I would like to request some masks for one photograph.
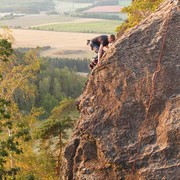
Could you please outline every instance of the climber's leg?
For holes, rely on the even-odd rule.
[[[93,68],[97,65],[98,61],[98,56],[96,56],[96,57],[92,59],[92,61],[89,66],[90,68],[91,69],[95,69]]]

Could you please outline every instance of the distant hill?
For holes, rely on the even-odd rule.
[[[39,13],[41,11],[53,10],[54,9],[54,5],[53,0],[14,0],[1,0],[0,3],[0,13],[6,12],[23,13],[30,14],[35,13]]]

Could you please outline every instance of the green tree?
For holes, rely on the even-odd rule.
[[[2,35],[0,35],[0,72],[1,76],[0,85],[0,179],[5,179],[8,175],[8,179],[15,179],[16,176],[21,167],[17,167],[17,157],[21,156],[23,152],[23,148],[25,143],[31,139],[30,132],[30,128],[25,121],[28,115],[25,115],[20,112],[18,107],[15,101],[14,95],[17,90],[22,90],[25,95],[30,94],[34,94],[35,92],[33,88],[30,88],[33,81],[36,77],[36,74],[39,70],[39,61],[37,57],[37,51],[31,51],[25,54],[23,61],[18,60],[13,53],[12,46],[12,37],[6,32]]]
[[[37,89],[36,104],[35,102],[36,107],[43,107],[45,110],[45,114],[41,117],[44,119],[48,118],[49,115],[53,108],[58,105],[58,103],[64,99],[65,98],[70,98],[68,97],[74,98],[78,97],[81,93],[86,80],[86,78],[79,75],[77,73],[70,70],[66,67],[62,68],[57,68],[56,65],[51,64],[51,62],[46,63],[42,62],[41,67],[40,73],[38,75],[37,85]]]
[[[10,100],[11,99],[7,99],[3,98],[4,96],[1,96],[0,101],[0,179],[2,179],[8,176],[11,176],[13,180],[19,169],[19,168],[14,165],[14,161],[13,156],[15,154],[21,154],[22,152],[21,145],[20,147],[19,141],[21,140],[26,141],[30,140],[30,136],[28,128],[27,128],[21,123],[15,123],[12,119],[13,114],[12,114],[11,110],[15,108],[15,107]],[[0,63],[1,77],[0,86],[2,90],[3,95],[5,94],[4,89],[5,88],[1,86],[3,84],[4,80],[4,73],[2,65],[3,65],[9,61],[10,56],[11,56],[13,51],[12,48],[12,44],[9,39],[4,37],[0,34]],[[10,166],[8,167],[7,168],[8,159],[10,159]]]
[[[129,6],[124,8],[122,11],[123,12],[128,14],[128,19],[121,25],[116,29],[120,34],[124,32],[125,30],[133,27],[137,25],[140,21],[144,19],[150,14],[155,11],[161,2],[163,2],[163,0],[133,0],[132,4]]]
[[[65,99],[65,100],[61,102],[59,106],[57,106],[52,110],[51,115],[47,121],[38,129],[37,133],[39,138],[45,141],[49,141],[50,140],[54,141],[55,145],[55,146],[53,149],[57,155],[56,155],[55,159],[57,163],[56,168],[56,172],[57,176],[60,176],[60,172],[62,156],[62,152],[67,140],[69,137],[69,130],[72,129],[73,125],[73,117],[71,113],[70,112],[74,111],[74,100],[72,99]]]
[[[24,124],[30,128],[31,138],[32,136],[31,141],[24,143],[21,144],[24,153],[14,157],[17,166],[22,168],[20,172],[16,175],[17,179],[45,179],[52,180],[56,179],[56,176],[54,170],[55,165],[55,161],[52,153],[43,147],[39,148],[38,145],[39,145],[39,141],[35,140],[33,135],[35,131],[36,127],[40,125],[40,121],[37,121],[37,118],[43,113],[42,109],[33,108],[30,113],[21,117]]]

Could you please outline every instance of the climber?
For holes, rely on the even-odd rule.
[[[91,50],[95,51],[98,55],[94,58],[92,60],[91,64],[88,66],[92,69],[98,64],[100,63],[100,59],[103,55],[104,53],[109,47],[111,45],[114,43],[116,38],[115,35],[112,34],[108,36],[107,35],[103,35],[96,37],[95,38],[91,40],[87,40],[87,45],[90,45],[91,49]]]

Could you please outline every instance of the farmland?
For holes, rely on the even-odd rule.
[[[8,12],[25,13],[39,13],[41,11],[45,11],[54,9],[54,4],[52,0],[1,0],[0,3],[0,12]]]
[[[94,37],[98,35],[96,34],[76,33],[58,32],[42,31],[28,30],[24,30],[16,29],[12,31],[12,35],[13,35],[16,41],[14,44],[14,48],[20,48],[18,47],[25,48],[23,47],[32,48],[36,48],[37,46],[42,47],[46,46],[50,46],[51,48],[41,53],[42,56],[59,57],[80,58],[87,57],[91,58],[90,57],[94,56],[94,54],[86,44],[86,40]],[[1,28],[0,33],[3,32]]]
[[[72,22],[78,18],[76,18],[63,16],[61,15],[53,15],[49,16],[45,14],[30,14],[32,15],[27,15],[25,16],[12,19],[8,20],[0,20],[0,26],[8,26],[13,28],[16,27],[26,28],[27,27],[34,26],[42,24],[56,23],[59,22]]]
[[[124,14],[119,12],[122,6],[129,4],[131,0],[122,1],[122,0],[119,1],[119,5],[115,6],[99,6],[93,5],[96,7],[92,8],[93,4],[91,3],[79,3],[71,1],[46,0],[45,0],[30,0],[29,3],[30,5],[34,6],[35,1],[36,1],[36,4],[44,2],[54,2],[54,7],[53,11],[58,13],[49,15],[47,12],[42,12],[39,14],[27,14],[22,17],[10,17],[13,19],[8,19],[0,20],[0,26],[8,26],[11,28],[30,29],[45,30],[65,32],[72,32],[95,33],[113,33],[117,26],[128,17]],[[8,6],[8,2],[10,3],[12,8],[13,8],[17,5],[20,10],[21,6],[25,5],[27,0],[23,1],[23,3],[19,3],[23,0],[17,0],[18,4],[11,0],[6,0],[8,1],[4,4]],[[89,13],[75,13],[80,8],[90,8],[85,11]],[[106,19],[112,19],[111,21],[107,21]],[[0,3],[1,4],[6,1],[4,0]],[[107,13],[107,11],[111,11],[111,13]]]
[[[77,3],[62,1],[55,0],[53,1],[55,5],[55,10],[60,13],[69,12],[75,11],[80,8],[84,8],[88,7],[92,5],[92,3]]]
[[[119,13],[120,11],[123,7],[121,6],[98,6],[93,8],[92,8],[85,11],[83,12],[86,13]]]
[[[48,0],[28,0],[27,5],[32,8],[38,9],[41,3],[47,3],[51,2],[51,4],[45,11],[41,11],[41,8],[39,14],[27,13],[21,17],[12,17],[12,19],[0,20],[0,27],[5,26],[9,26],[13,31],[13,35],[17,41],[14,45],[15,48],[34,48],[38,46],[43,47],[48,47],[41,51],[41,56],[60,57],[68,57],[73,58],[92,57],[93,54],[86,45],[86,40],[94,37],[100,34],[106,34],[115,33],[116,27],[120,25],[126,17],[126,15],[121,13],[117,13],[120,9],[121,6],[127,6],[132,0],[119,0],[119,4],[113,5],[114,9],[109,11],[110,13],[104,12],[109,10],[109,7],[103,8],[100,13],[97,10],[100,6],[104,6],[99,0],[99,4],[85,3],[77,3],[76,1]],[[27,0],[19,0],[15,1],[11,0],[1,0],[0,5],[5,5],[8,9],[8,4],[13,10],[17,8],[21,13],[21,8],[28,10],[24,7]],[[78,11],[79,8],[84,8],[90,11],[93,7],[96,8],[96,13],[86,13]],[[93,18],[89,18],[88,14],[92,15]],[[112,20],[107,20],[108,15]],[[120,20],[115,20],[115,15]],[[87,14],[87,18],[85,18]],[[112,3],[113,1],[109,2]]]
[[[114,20],[108,20],[98,19],[86,18],[72,17],[60,15],[54,15],[38,14],[34,14],[32,15],[28,15],[8,20],[0,20],[0,26],[9,26],[10,28],[27,29],[32,29],[41,30],[52,31],[69,32],[90,33],[106,33],[104,34],[112,33],[116,33],[114,32],[116,28],[123,21],[119,20],[120,21]]]
[[[119,5],[124,7],[130,5],[132,1],[133,0],[119,0]]]
[[[53,24],[40,26],[34,26],[33,29],[54,31],[69,32],[73,32],[90,33],[104,33],[106,34],[111,33],[115,33],[115,30],[117,26],[122,22],[120,21],[116,21],[104,20],[100,20],[98,21],[86,22],[62,23]]]
[[[51,11],[55,10],[56,12],[61,13],[75,11],[79,8],[84,8],[92,5],[92,3],[74,3],[70,1],[66,1],[50,0],[1,0],[0,3],[0,12],[7,12],[26,13],[28,14],[33,13],[38,13],[41,11]]]

